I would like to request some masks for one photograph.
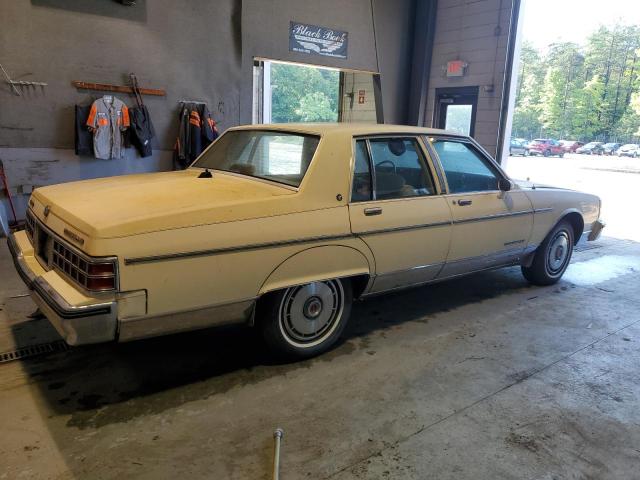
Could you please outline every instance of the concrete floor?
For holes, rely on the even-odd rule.
[[[280,425],[285,431],[282,454],[282,479],[349,479],[510,479],[639,478],[640,462],[640,243],[604,238],[597,247],[577,252],[564,280],[554,287],[529,287],[516,268],[492,272],[357,303],[344,340],[336,349],[314,360],[291,364],[274,364],[248,330],[228,328],[124,344],[82,348],[0,365],[0,479],[150,478],[268,479],[270,470],[273,430]],[[45,321],[26,319],[33,307],[11,265],[6,247],[0,246],[0,351],[56,337]]]

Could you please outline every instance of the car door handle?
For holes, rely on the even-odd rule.
[[[370,216],[381,215],[382,213],[382,208],[376,207],[372,208],[368,208],[364,209],[364,213],[366,216]]]
[[[472,204],[472,200],[458,200],[457,203],[460,206],[467,206]]]

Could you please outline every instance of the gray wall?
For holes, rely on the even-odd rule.
[[[439,0],[430,76],[426,118],[429,125],[433,125],[435,94],[436,88],[471,86],[479,86],[479,95],[475,131],[475,137],[493,156],[496,151],[503,82],[505,67],[511,8],[511,0]],[[446,78],[445,71],[447,61],[456,59],[465,60],[468,64],[466,75],[460,78]],[[500,32],[496,36],[496,28],[499,24]],[[487,91],[487,86],[492,86],[494,91]]]
[[[251,122],[253,57],[260,57],[380,72],[385,122],[404,124],[407,110],[411,39],[413,34],[413,0],[323,0],[139,0],[135,7],[125,7],[111,0],[14,0],[0,2],[0,61],[14,79],[48,82],[46,88],[24,90],[21,98],[13,95],[8,85],[0,81],[0,154],[14,193],[27,192],[34,186],[86,178],[171,168],[171,151],[177,132],[177,108],[179,99],[197,99],[207,101],[222,131],[233,125]],[[155,155],[149,159],[140,159],[131,149],[125,159],[104,161],[73,155],[73,105],[90,103],[102,93],[76,90],[71,84],[72,80],[102,83],[126,84],[130,72],[136,73],[141,86],[167,89],[167,97],[144,96],[159,136],[154,141]],[[350,32],[348,58],[343,60],[301,54],[288,51],[288,29],[290,20],[332,27]],[[120,93],[121,100],[133,105],[133,98]],[[24,199],[17,198],[21,217],[24,212]]]

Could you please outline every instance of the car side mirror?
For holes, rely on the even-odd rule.
[[[498,182],[498,187],[500,191],[505,192],[510,191],[511,189],[511,182],[508,180],[504,178],[500,178]]]

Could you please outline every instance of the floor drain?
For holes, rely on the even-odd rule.
[[[69,349],[68,345],[63,340],[54,342],[30,346],[14,350],[15,351],[4,352],[0,353],[0,363],[5,363],[26,358],[52,353],[57,352],[65,351]]]

